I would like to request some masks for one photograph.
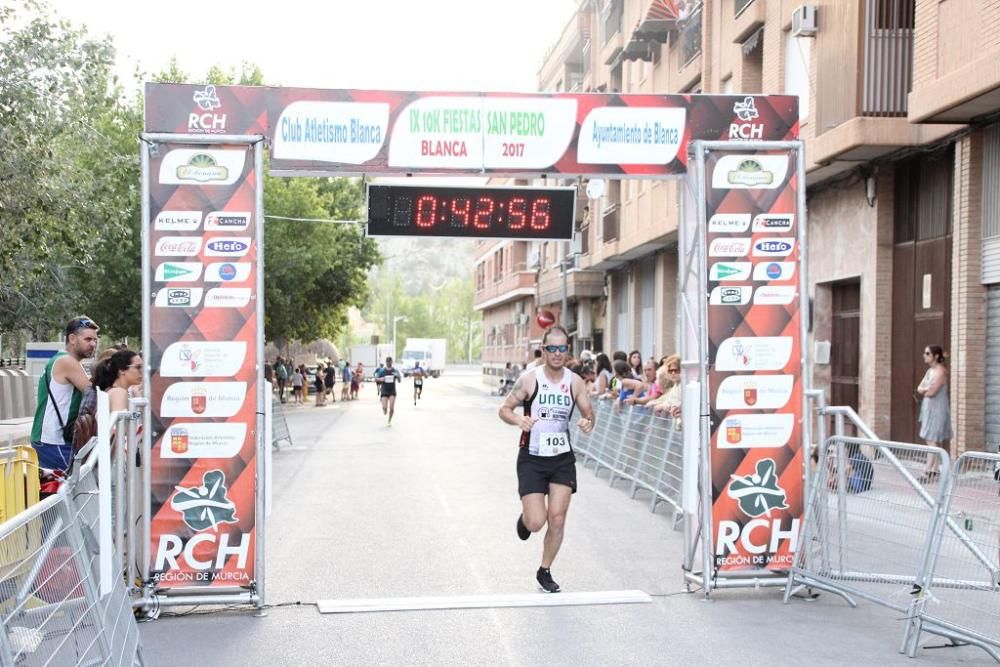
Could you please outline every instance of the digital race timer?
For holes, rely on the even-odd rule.
[[[488,187],[452,187],[370,184],[368,188],[368,234],[375,236],[428,236],[494,238],[553,239],[569,240],[573,237],[576,196],[576,188]]]

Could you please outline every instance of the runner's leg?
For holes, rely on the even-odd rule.
[[[389,397],[384,395],[380,397],[380,401],[382,409],[384,416],[387,412],[387,409]]]
[[[394,414],[394,408],[396,400],[396,396],[397,395],[393,394],[388,397],[388,407],[389,405],[388,420],[390,424]]]
[[[563,538],[566,516],[572,493],[572,489],[568,486],[560,484],[550,484],[547,514],[548,529],[544,538],[543,556],[541,566],[546,569],[550,568],[560,548]]]
[[[530,531],[534,533],[540,531],[544,526],[546,522],[547,514],[545,502],[545,494],[539,493],[532,493],[522,496],[522,513],[524,526]]]

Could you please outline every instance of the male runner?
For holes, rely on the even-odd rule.
[[[419,398],[421,398],[422,392],[423,382],[425,375],[423,370],[420,366],[419,362],[416,362],[414,368],[411,373],[413,375],[414,391],[414,405],[416,405]]]
[[[377,369],[374,374],[374,378],[380,389],[380,398],[383,414],[388,414],[388,424],[390,427],[394,413],[394,408],[397,392],[396,387],[398,382],[403,379],[399,371],[393,367],[393,361],[391,357],[386,357],[384,366]]]
[[[575,461],[569,434],[571,415],[578,404],[583,417],[576,423],[581,432],[589,434],[594,424],[594,412],[583,379],[564,367],[569,351],[567,330],[560,326],[553,326],[546,331],[542,340],[542,363],[537,367],[526,370],[515,382],[499,411],[500,418],[506,423],[520,427],[522,431],[517,466],[519,492],[522,502],[522,512],[516,523],[517,533],[522,541],[549,524],[544,539],[541,565],[536,574],[536,580],[545,592],[558,593],[561,587],[552,579],[550,568],[560,548],[570,499],[577,487]],[[514,414],[514,407],[523,406],[523,415]]]

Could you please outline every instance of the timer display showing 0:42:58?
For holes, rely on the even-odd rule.
[[[573,233],[576,195],[575,188],[528,188],[403,186],[373,184],[368,186],[368,234],[375,236],[423,236],[501,238],[570,239]]]

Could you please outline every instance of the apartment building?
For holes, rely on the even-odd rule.
[[[1000,122],[1000,1],[977,0],[584,0],[555,43],[539,73],[540,91],[618,91],[636,93],[796,94],[800,100],[800,134],[806,145],[811,339],[831,342],[830,363],[815,365],[813,382],[835,403],[853,405],[880,436],[915,441],[919,406],[912,395],[925,370],[921,353],[927,344],[941,344],[950,354],[952,415],[955,429],[952,451],[995,449],[1000,441]],[[567,263],[580,273],[601,273],[603,290],[578,300],[569,318],[600,349],[637,349],[657,356],[675,346],[676,238],[680,181],[608,181],[603,197],[588,200],[579,222],[578,255],[556,248],[539,249],[535,299],[524,301],[523,313],[550,307],[552,287]],[[495,315],[483,306],[486,320]]]

